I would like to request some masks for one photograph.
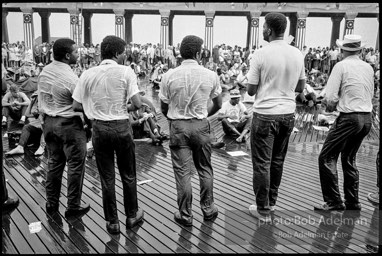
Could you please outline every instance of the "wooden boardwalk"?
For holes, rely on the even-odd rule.
[[[213,150],[212,161],[214,172],[214,194],[215,202],[219,209],[219,215],[214,222],[204,221],[199,204],[199,185],[198,176],[195,171],[192,179],[194,223],[192,227],[182,227],[173,220],[173,212],[177,210],[175,181],[171,161],[171,155],[167,141],[161,146],[153,146],[150,142],[136,141],[137,181],[153,180],[138,186],[138,194],[139,206],[145,210],[144,222],[132,229],[126,229],[122,195],[122,184],[118,171],[116,171],[116,188],[121,231],[120,235],[110,235],[106,230],[103,214],[101,185],[94,157],[87,160],[82,199],[91,204],[91,210],[83,217],[72,220],[65,219],[67,175],[65,170],[62,185],[60,214],[53,219],[46,215],[45,179],[47,171],[47,160],[46,155],[39,157],[33,156],[34,148],[27,149],[25,154],[4,158],[4,168],[9,193],[20,198],[20,206],[10,214],[2,215],[2,253],[11,254],[112,253],[342,253],[375,253],[379,244],[379,210],[366,200],[367,194],[376,190],[376,156],[379,149],[379,102],[372,131],[364,141],[357,155],[357,163],[360,173],[360,199],[363,210],[359,213],[351,211],[324,213],[313,211],[313,205],[322,200],[318,170],[318,156],[327,132],[317,131],[312,128],[314,121],[310,121],[303,117],[307,111],[303,109],[296,113],[296,128],[300,130],[291,136],[273,224],[263,224],[248,213],[248,206],[254,203],[252,183],[252,164],[250,156],[232,157],[226,152],[240,150],[250,154],[249,140],[245,143],[239,144],[223,135],[221,125],[215,117],[211,117],[211,126],[217,139],[226,142],[225,148]],[[159,103],[157,93],[148,86],[141,86],[159,111]],[[34,233],[29,232],[29,224],[41,221],[41,231]],[[160,113],[159,122],[167,134],[168,126],[165,118]],[[338,164],[340,188],[342,192],[343,182],[341,164]],[[8,139],[3,137],[4,151],[8,151]]]

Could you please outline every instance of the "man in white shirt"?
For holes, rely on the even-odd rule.
[[[125,41],[115,36],[106,36],[101,44],[101,55],[103,60],[100,65],[86,71],[81,75],[80,80],[73,94],[73,109],[85,113],[88,118],[92,120],[93,134],[92,140],[102,187],[103,206],[107,230],[111,233],[119,233],[120,229],[115,191],[114,153],[116,154],[118,167],[123,185],[123,196],[126,219],[126,228],[132,228],[143,219],[144,211],[138,207],[136,176],[135,145],[128,111],[132,111],[141,107],[137,78],[133,70],[129,67],[122,65],[124,59]]]
[[[170,147],[174,172],[176,180],[178,211],[174,213],[174,218],[176,222],[186,226],[192,226],[193,219],[192,208],[192,191],[191,180],[192,174],[190,166],[194,164],[199,175],[200,183],[200,204],[204,220],[212,220],[216,218],[218,214],[218,208],[214,205],[213,188],[213,171],[211,163],[211,129],[207,117],[216,113],[221,108],[221,88],[218,77],[216,73],[203,67],[198,64],[201,58],[203,40],[196,36],[190,35],[183,38],[180,48],[180,52],[183,60],[180,66],[165,73],[161,81],[159,97],[161,101],[161,105],[162,113],[169,119],[170,135]],[[214,104],[207,105],[210,98]]]
[[[67,190],[68,206],[65,212],[65,217],[70,217],[86,213],[90,208],[89,203],[81,204],[81,199],[86,157],[86,133],[84,127],[82,113],[77,113],[73,111],[72,104],[73,103],[72,94],[78,82],[78,78],[73,72],[70,65],[75,64],[78,57],[77,46],[73,40],[62,38],[55,41],[53,47],[54,57],[54,61],[45,67],[40,74],[38,78],[38,107],[43,128],[44,137],[49,158],[48,161],[48,171],[46,179],[46,195],[47,197],[46,210],[48,214],[53,215],[59,211],[61,187],[63,173],[66,165],[68,179]]]
[[[265,17],[263,34],[264,40],[269,42],[268,45],[255,51],[254,56],[250,64],[250,69],[247,75],[248,79],[248,94],[252,96],[256,94],[255,101],[253,105],[253,117],[251,133],[251,144],[253,168],[254,173],[253,178],[253,187],[256,199],[256,204],[249,207],[250,213],[254,215],[265,215],[266,220],[270,220],[269,215],[275,208],[278,193],[278,189],[281,182],[284,161],[287,151],[289,138],[294,126],[294,114],[296,106],[295,97],[295,92],[302,92],[305,84],[305,77],[304,58],[300,50],[295,47],[288,44],[283,38],[287,23],[285,15],[278,13],[268,13]]]
[[[357,35],[346,35],[343,41],[337,40],[337,44],[343,53],[343,60],[335,65],[330,76],[326,86],[326,95],[322,102],[326,107],[326,111],[331,112],[336,109],[340,114],[328,134],[325,141],[318,160],[321,186],[324,202],[313,206],[317,210],[322,210],[326,211],[335,210],[360,210],[361,206],[358,199],[359,173],[356,164],[356,154],[365,136],[369,133],[372,123],[372,99],[374,91],[374,75],[372,67],[368,64],[360,59],[358,55],[362,48],[361,43],[361,36]],[[343,201],[339,192],[337,166],[337,160],[340,153],[344,179],[344,188],[345,204]]]
[[[238,143],[245,142],[245,135],[249,132],[251,123],[251,116],[249,115],[245,106],[240,100],[241,96],[239,90],[235,89],[230,91],[230,100],[223,103],[222,107],[219,111],[218,120],[222,122],[223,130],[227,135],[232,135],[237,137],[236,140]]]

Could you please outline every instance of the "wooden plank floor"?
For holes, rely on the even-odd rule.
[[[379,103],[378,103],[372,131],[364,141],[357,155],[357,163],[360,173],[360,200],[363,208],[359,214],[352,211],[325,213],[313,211],[313,204],[322,200],[318,170],[318,155],[322,147],[326,134],[312,129],[314,122],[304,117],[308,110],[301,108],[296,113],[296,127],[299,131],[291,135],[288,151],[273,224],[263,224],[248,213],[248,206],[254,203],[252,183],[252,167],[249,142],[238,144],[223,134],[220,123],[213,116],[210,121],[216,139],[226,142],[225,148],[213,150],[212,161],[214,172],[214,200],[219,209],[219,215],[214,222],[204,221],[200,208],[198,176],[195,169],[192,180],[194,221],[192,227],[182,227],[173,220],[173,212],[177,210],[175,180],[173,172],[168,141],[164,142],[162,146],[153,146],[150,142],[136,141],[137,181],[153,180],[138,186],[138,194],[139,206],[145,210],[144,222],[133,229],[126,228],[123,201],[122,183],[117,169],[116,174],[116,193],[121,229],[121,235],[110,235],[106,230],[103,214],[101,186],[95,159],[87,159],[82,199],[91,204],[91,210],[83,217],[72,220],[64,219],[64,213],[66,206],[67,172],[63,178],[59,214],[52,218],[46,215],[45,179],[47,171],[47,160],[46,155],[39,157],[33,155],[35,148],[27,149],[25,154],[3,158],[5,174],[9,193],[20,198],[20,206],[10,214],[2,215],[2,253],[13,254],[110,253],[342,253],[375,253],[379,244],[379,210],[366,200],[367,194],[376,190],[376,156],[379,149]],[[159,110],[158,93],[152,90],[146,83],[142,82],[141,87]],[[36,233],[30,233],[28,224],[41,221],[42,230]],[[248,156],[232,157],[226,151],[243,150]],[[165,132],[169,133],[166,119],[160,114],[159,122]],[[343,182],[341,164],[338,165],[340,187],[342,192]],[[4,152],[9,150],[8,139],[3,137]],[[228,95],[224,93],[224,100],[228,100]],[[339,223],[332,220],[346,220]]]

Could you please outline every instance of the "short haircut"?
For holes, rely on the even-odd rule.
[[[127,45],[125,41],[117,36],[109,35],[104,38],[101,44],[101,58],[104,59],[112,59],[115,55],[116,53],[119,54],[123,53],[125,50],[126,45]]]
[[[200,38],[196,36],[192,35],[187,35],[189,36],[184,37],[181,43],[180,49],[180,53],[183,59],[192,59],[196,57],[196,53],[201,51],[203,43],[203,40]]]
[[[54,60],[59,61],[63,60],[65,57],[67,53],[71,54],[73,50],[72,45],[73,45],[77,44],[71,39],[65,38],[61,38],[57,40],[56,40],[54,44],[53,45],[53,52]]]
[[[15,84],[11,84],[9,88],[9,91],[15,93],[17,93],[19,91],[19,87]]]
[[[270,29],[272,29],[276,34],[277,35],[283,34],[285,32],[287,25],[287,21],[286,16],[280,13],[267,13],[269,14],[265,15],[265,21]]]

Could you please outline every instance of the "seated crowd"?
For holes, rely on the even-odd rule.
[[[18,147],[6,154],[22,153],[29,136],[41,137],[41,125],[36,117],[36,112],[29,112],[35,107],[36,101],[30,100],[27,96],[15,83],[20,83],[33,77],[37,78],[43,68],[53,60],[52,47],[54,43],[43,43],[34,47],[32,52],[23,41],[11,44],[2,43],[3,90],[2,109],[3,114],[2,121],[2,126],[7,127],[9,117],[23,126],[28,116],[29,122],[23,129],[22,135]],[[249,131],[248,127],[249,119],[245,118],[246,114],[245,106],[238,97],[232,97],[232,91],[235,96],[238,90],[246,91],[248,80],[246,76],[256,47],[251,49],[221,44],[214,47],[211,53],[207,48],[202,49],[200,64],[217,73],[223,91],[230,91],[231,100],[225,102],[227,106],[221,110],[218,118],[222,123],[224,132],[236,136],[236,142],[245,142],[245,136]],[[162,76],[169,70],[178,66],[182,61],[179,50],[180,44],[176,46],[169,46],[165,50],[161,44],[143,44],[129,43],[125,49],[123,64],[131,67],[139,78],[148,77],[149,82],[158,92]],[[296,102],[312,107],[320,103],[325,94],[325,85],[334,65],[342,59],[338,47],[326,47],[308,48],[304,45],[302,52],[305,61],[306,83],[304,92],[296,94]],[[161,132],[156,118],[157,114],[151,102],[147,98],[141,109],[131,114],[133,130],[135,138],[147,137],[152,139],[153,144],[159,145],[167,136]],[[95,45],[85,43],[77,49],[79,56],[76,64],[71,65],[74,73],[79,77],[85,70],[99,65],[101,61],[100,54],[100,44]],[[375,71],[375,93],[379,87],[379,51],[372,48],[364,48],[359,55],[361,59],[370,64]],[[254,98],[244,92],[244,102],[253,102]],[[233,118],[229,111],[236,108],[240,114]],[[41,146],[36,153],[41,155]],[[91,141],[87,147],[92,148]],[[222,112],[225,108],[226,113]]]

